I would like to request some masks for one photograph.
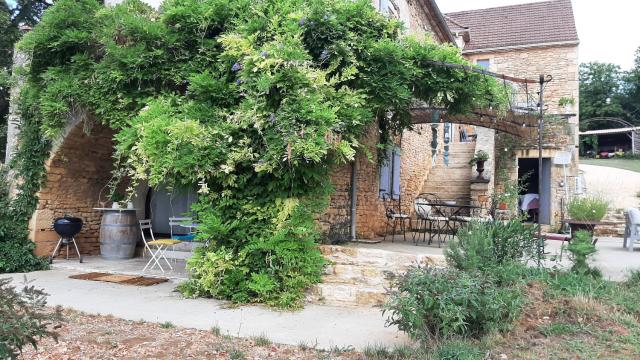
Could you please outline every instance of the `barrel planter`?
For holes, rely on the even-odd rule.
[[[140,236],[137,218],[135,210],[119,209],[102,209],[103,213],[99,236],[101,256],[106,259],[112,260],[133,258],[135,252],[136,244]]]

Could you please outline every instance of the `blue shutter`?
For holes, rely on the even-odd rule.
[[[393,169],[392,178],[392,199],[400,199],[400,186],[401,164],[401,156],[399,148],[394,148],[393,151],[392,165]]]
[[[383,160],[380,168],[379,189],[379,197],[382,198],[386,192],[386,194],[391,194],[390,174],[391,164],[391,160],[387,153],[387,158]]]

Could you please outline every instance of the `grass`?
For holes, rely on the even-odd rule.
[[[580,163],[590,165],[603,166],[616,168],[628,170],[636,172],[640,172],[640,160],[636,159],[580,159]]]
[[[272,341],[269,339],[264,335],[259,335],[261,336],[256,336],[252,337],[252,339],[254,342],[256,346],[262,346],[260,347],[267,346],[268,346],[272,344]]]
[[[174,328],[175,326],[172,322],[168,321],[161,323],[160,326],[165,329]]]
[[[221,335],[221,331],[220,327],[216,326],[213,326],[211,329],[211,333],[215,335],[215,336],[219,336]]]

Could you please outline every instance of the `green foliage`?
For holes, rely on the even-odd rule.
[[[444,253],[448,264],[460,270],[469,271],[479,270],[484,272],[493,271],[502,266],[517,263],[525,264],[530,260],[537,259],[538,254],[539,242],[535,235],[536,227],[525,224],[518,220],[511,220],[506,222],[500,221],[472,222],[466,227],[458,231],[457,239],[450,241]]]
[[[571,270],[581,275],[588,275],[596,277],[600,277],[601,275],[600,271],[596,268],[590,267],[587,261],[589,257],[597,252],[596,246],[593,243],[593,236],[590,232],[584,231],[578,231],[573,235],[572,239],[567,248],[571,255],[570,258],[573,263]]]
[[[585,196],[581,197],[575,197],[567,204],[567,210],[570,217],[575,220],[584,221],[600,221],[606,215],[609,205],[607,201],[597,196]]]
[[[518,287],[497,286],[495,280],[488,274],[477,272],[463,272],[454,268],[438,269],[430,267],[414,267],[394,281],[389,301],[384,305],[384,313],[391,313],[386,323],[397,326],[400,330],[405,332],[412,338],[426,343],[432,340],[457,336],[481,336],[492,330],[506,329],[518,315],[524,300]]]
[[[402,24],[377,12],[368,0],[231,0],[167,0],[158,11],[137,0],[127,0],[113,7],[102,7],[93,0],[60,0],[46,12],[41,21],[21,42],[19,47],[33,56],[27,77],[34,120],[40,123],[40,139],[57,139],[70,118],[96,119],[116,131],[115,179],[125,178],[132,183],[127,192],[131,195],[138,183],[174,186],[199,184],[200,203],[193,209],[202,225],[197,236],[209,245],[200,249],[189,262],[192,278],[180,288],[188,296],[214,296],[238,302],[257,301],[283,307],[300,306],[305,288],[319,281],[324,262],[314,242],[320,237],[313,219],[326,208],[331,165],[354,159],[364,128],[377,121],[382,131],[380,143],[389,144],[392,135],[411,127],[409,111],[415,99],[447,108],[450,113],[463,113],[482,106],[502,110],[507,103],[502,86],[480,74],[430,64],[431,60],[467,64],[457,48],[402,36]]]
[[[51,328],[62,321],[61,309],[57,308],[53,313],[46,308],[46,294],[41,290],[27,284],[25,278],[25,285],[20,291],[10,284],[11,279],[0,279],[0,359],[17,359],[25,346],[30,345],[37,349],[37,343],[41,338],[51,337],[57,340],[57,333]]]
[[[480,360],[485,358],[484,352],[477,347],[464,340],[453,340],[444,342],[436,348],[434,357],[439,360]]]

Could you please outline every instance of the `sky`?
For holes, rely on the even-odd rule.
[[[572,0],[580,44],[579,49],[580,62],[589,62],[593,61],[608,62],[620,65],[625,71],[633,67],[634,53],[640,45],[640,31],[638,31],[638,14],[640,14],[640,1],[636,0]],[[443,13],[465,10],[518,4],[532,2],[537,0],[435,0]]]

